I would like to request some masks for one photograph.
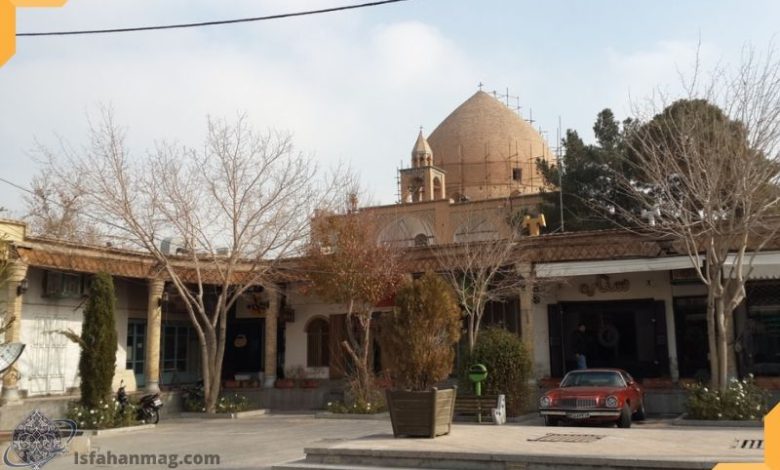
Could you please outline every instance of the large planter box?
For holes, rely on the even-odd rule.
[[[423,437],[432,438],[450,433],[453,417],[456,393],[456,389],[446,389],[442,390],[434,389],[426,392],[394,391],[390,390],[386,391],[387,404],[390,414],[394,436]]]

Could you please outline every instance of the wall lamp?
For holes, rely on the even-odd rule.
[[[158,298],[158,307],[161,307],[163,304],[168,302],[169,300],[169,295],[167,291],[163,291],[162,295],[159,297]]]
[[[17,296],[20,296],[27,292],[29,287],[29,283],[27,278],[23,278],[19,283],[17,287]]]

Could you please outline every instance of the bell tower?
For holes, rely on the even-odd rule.
[[[433,156],[431,148],[423,134],[421,128],[411,153],[411,167],[400,170],[401,200],[403,204],[445,199],[445,170],[433,165]]]

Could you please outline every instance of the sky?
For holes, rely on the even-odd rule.
[[[76,148],[88,142],[88,117],[96,115],[100,106],[111,106],[119,123],[126,129],[132,155],[142,155],[160,141],[175,141],[197,148],[203,144],[208,116],[230,119],[244,112],[255,128],[291,132],[297,149],[317,160],[323,171],[340,163],[352,166],[378,203],[391,203],[396,201],[396,169],[407,164],[420,126],[429,134],[446,116],[484,84],[483,89],[518,96],[523,118],[532,116],[553,148],[559,121],[590,141],[596,113],[609,106],[620,119],[629,115],[636,104],[660,89],[673,94],[679,91],[680,74],[688,75],[698,53],[703,69],[737,63],[746,44],[766,50],[779,32],[780,3],[775,0],[738,1],[506,0],[409,0],[400,3],[300,18],[202,28],[104,35],[17,38],[17,53],[0,71],[0,159],[2,177],[26,187],[40,166],[32,159],[36,141],[55,149],[62,140]],[[358,0],[70,0],[60,9],[18,9],[17,32],[111,28],[204,21],[274,14],[362,3]],[[22,191],[0,182],[0,217],[17,218],[25,214]]]

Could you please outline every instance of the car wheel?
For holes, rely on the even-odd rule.
[[[546,416],[544,417],[545,425],[548,426],[557,426],[559,422],[558,418],[550,416]]]
[[[630,428],[632,423],[631,416],[631,411],[629,406],[626,402],[624,405],[619,418],[617,424],[619,428]]]
[[[644,400],[641,400],[638,408],[636,412],[633,416],[633,420],[637,421],[641,421],[645,420],[646,416],[645,406],[644,404]]]

